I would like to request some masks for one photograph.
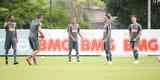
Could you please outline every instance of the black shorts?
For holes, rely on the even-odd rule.
[[[38,50],[39,48],[39,42],[38,38],[29,37],[29,39],[30,47],[34,50]]]
[[[78,49],[78,42],[76,41],[69,41],[69,49]]]
[[[4,45],[5,49],[10,49],[12,47],[14,49],[18,48],[17,47],[17,40],[15,35],[11,32],[8,32],[6,33],[5,46]]]
[[[131,48],[139,47],[138,46],[139,41],[138,40],[136,41],[130,41]]]
[[[5,40],[5,49],[10,49],[12,47],[14,49],[18,48],[17,47],[17,40],[15,39],[7,39],[9,40]]]
[[[110,52],[111,48],[111,41],[107,41],[109,42],[104,42],[104,50],[109,50]]]

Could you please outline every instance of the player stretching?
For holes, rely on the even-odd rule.
[[[104,28],[103,36],[104,44],[104,50],[106,54],[107,63],[110,64],[112,64],[112,60],[111,47],[111,15],[109,14],[105,16],[105,21],[104,25],[105,23]]]
[[[38,40],[39,36],[38,33],[40,33],[40,38],[44,38],[44,36],[41,30],[43,29],[41,29],[42,23],[41,23],[43,20],[43,16],[42,15],[38,15],[35,20],[32,21],[30,27],[29,42],[31,47],[33,51],[32,50],[32,55],[27,58],[26,60],[29,65],[32,65],[31,60],[32,59],[33,59],[33,63],[36,64],[37,64],[36,60],[36,56],[39,51],[39,38]]]
[[[67,31],[69,35],[69,62],[71,62],[71,58],[72,54],[71,56],[72,49],[75,49],[76,50],[77,62],[80,62],[79,57],[78,44],[78,35],[77,37],[78,33],[80,37],[82,37],[80,33],[80,28],[78,23],[77,25],[76,18],[77,17],[73,17],[73,19],[72,17],[69,25],[68,23],[68,26]]]
[[[130,42],[131,48],[132,48],[135,61],[134,63],[136,64],[139,63],[138,59],[139,55],[138,50],[138,46],[141,34],[142,29],[140,24],[138,23],[137,22],[137,17],[133,15],[130,17],[132,24],[130,24],[129,29]]]
[[[6,31],[5,46],[5,52],[6,50],[5,55],[5,63],[8,64],[8,54],[9,50],[11,47],[11,45],[14,51],[13,52],[14,60],[14,64],[18,64],[18,62],[16,60],[16,55],[17,41],[18,43],[17,39],[16,24],[15,19],[14,21],[14,16],[7,16],[6,20],[4,24],[4,27]]]

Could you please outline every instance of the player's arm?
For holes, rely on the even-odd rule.
[[[128,29],[129,33],[129,38],[131,38],[131,26],[130,24]]]
[[[80,32],[80,27],[78,27],[78,33],[81,38],[83,38],[83,37]]]
[[[107,35],[104,33],[104,36],[107,36],[105,37],[104,38],[104,41],[108,41],[108,40],[111,34],[111,32],[110,30]]]
[[[105,32],[103,32],[103,41],[105,41],[105,36],[106,36]],[[104,28],[106,25],[105,23]]]
[[[44,38],[45,37],[42,31],[42,29],[41,25],[39,25],[38,30],[38,31],[40,34],[40,38]]]
[[[6,22],[5,21],[4,25],[3,25],[5,30],[8,31],[9,27],[8,29],[8,23]]]
[[[103,34],[103,39],[105,43],[108,39],[108,35],[106,35],[105,31]],[[106,36],[107,36],[107,37],[106,38]]]
[[[108,32],[107,36],[105,32],[104,35],[104,41],[108,41],[109,38],[111,34],[111,31],[109,30],[106,31],[108,31]],[[109,27],[110,25],[105,24],[106,27],[107,25],[107,28],[108,30],[108,25]]]
[[[17,30],[16,25],[15,23],[14,27],[15,25],[15,36],[18,43],[18,41]]]
[[[139,25],[139,29],[138,34],[136,38],[137,41],[138,37],[139,39],[142,33],[142,29],[141,25]]]

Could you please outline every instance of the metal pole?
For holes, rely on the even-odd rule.
[[[148,0],[148,29],[151,29],[151,0]]]

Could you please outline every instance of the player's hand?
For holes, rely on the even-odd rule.
[[[5,31],[9,31],[9,27],[7,25],[5,28]]]
[[[84,39],[83,35],[82,37],[81,35],[81,39]]]
[[[72,39],[76,42],[78,40],[74,39]]]
[[[46,37],[43,35],[41,35],[40,38],[42,38],[42,39]]]
[[[103,41],[104,42],[105,42],[104,38]]]
[[[18,43],[18,39],[16,39],[16,43]]]
[[[77,39],[73,38],[73,41],[77,41]]]

